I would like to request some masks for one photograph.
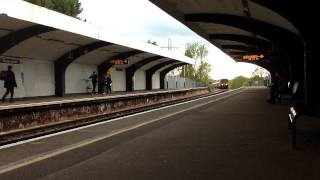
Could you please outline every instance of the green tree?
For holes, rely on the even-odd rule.
[[[268,71],[263,68],[259,67],[257,67],[254,72],[253,72],[251,77],[250,80],[249,84],[252,86],[254,85],[257,86],[257,85],[259,86],[264,85],[264,82],[267,77],[269,73]]]
[[[200,62],[204,60],[204,58],[208,55],[208,51],[206,47],[204,46],[206,45],[200,44],[199,44],[197,48],[197,59],[201,60],[200,61]]]
[[[211,66],[209,63],[204,61],[205,57],[208,55],[208,51],[205,45],[200,44],[197,42],[193,42],[195,43],[187,43],[186,46],[185,52],[185,56],[192,58],[195,60],[194,65],[187,65],[186,67],[182,69],[181,76],[200,82],[204,84],[209,84],[213,80],[210,78]]]
[[[252,74],[252,77],[256,76],[261,77],[267,77],[269,73],[268,71],[263,68],[259,67],[257,67]]]
[[[252,76],[249,80],[249,84],[250,86],[257,85],[263,85],[264,83],[264,77],[257,75]]]
[[[41,6],[58,12],[74,17],[78,18],[78,16],[82,11],[81,2],[80,4],[79,0],[25,0],[25,1]]]
[[[197,74],[198,76],[197,77],[199,82],[200,82],[207,85],[211,82],[212,82],[212,80],[210,76],[211,68],[211,64],[208,64],[210,63],[204,61],[200,61],[200,63],[198,67],[196,75]]]
[[[181,76],[184,77],[188,78],[192,80],[195,80],[195,73],[196,75],[195,65],[190,64],[188,65],[184,65],[186,66],[182,69]],[[196,56],[196,51],[195,44],[193,44],[187,43],[186,46],[185,52],[185,56],[189,57],[194,59]]]
[[[245,86],[249,86],[250,79],[243,76],[238,76],[233,79],[229,81],[229,87],[232,89],[241,88],[239,87]]]
[[[52,2],[52,0],[24,0],[33,4],[35,4],[49,9],[53,9],[54,5]]]
[[[195,70],[193,65],[189,64],[187,66],[186,64],[183,68],[182,66],[182,70],[180,76],[188,78],[192,80],[195,80]]]
[[[199,45],[197,42],[195,43],[187,43],[186,45],[185,52],[185,56],[192,58],[196,60],[197,58],[197,49]]]

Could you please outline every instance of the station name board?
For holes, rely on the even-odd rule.
[[[265,56],[261,54],[262,55],[247,55],[243,56],[242,60],[243,58],[243,60],[254,61],[258,61],[264,58]]]
[[[0,58],[0,63],[11,64],[20,64],[20,60],[5,58]]]
[[[129,64],[129,61],[126,59],[113,59],[115,60],[111,60],[111,64],[118,65],[124,65]]]

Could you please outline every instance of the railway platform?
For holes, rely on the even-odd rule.
[[[298,141],[299,146],[295,149],[291,148],[290,135],[287,129],[287,106],[279,104],[273,105],[269,104],[265,101],[268,93],[267,89],[253,88],[226,93],[146,112],[66,132],[2,147],[0,151],[0,178],[4,180],[9,179],[68,179],[191,179],[281,179],[318,179],[320,175],[318,170],[320,166],[319,152],[320,148],[319,138],[320,120],[305,117],[300,121]]]

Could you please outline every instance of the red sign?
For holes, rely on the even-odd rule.
[[[113,59],[115,60],[111,60],[111,63],[115,65],[122,65],[129,64],[129,61],[126,59]]]
[[[253,61],[257,61],[264,58],[265,56],[261,54],[262,55],[247,55],[243,56],[243,60]]]

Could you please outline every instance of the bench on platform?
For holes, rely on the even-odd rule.
[[[291,102],[293,98],[291,97],[295,95],[294,91],[293,93],[293,88],[298,88],[299,83],[297,82],[295,82],[295,84],[294,82],[292,86],[289,82],[288,85],[286,88],[284,88],[278,92],[276,92],[276,100],[278,100],[281,105],[283,100],[288,100],[286,101]]]
[[[296,148],[296,122],[299,117],[303,115],[307,116],[318,117],[320,116],[319,110],[316,108],[308,107],[307,108],[303,102],[293,102],[291,98],[291,102],[292,101],[289,107],[288,118],[288,129],[292,131],[292,144],[293,148]],[[298,82],[296,82],[293,87],[292,92],[293,95],[297,93],[296,92],[298,88]]]

